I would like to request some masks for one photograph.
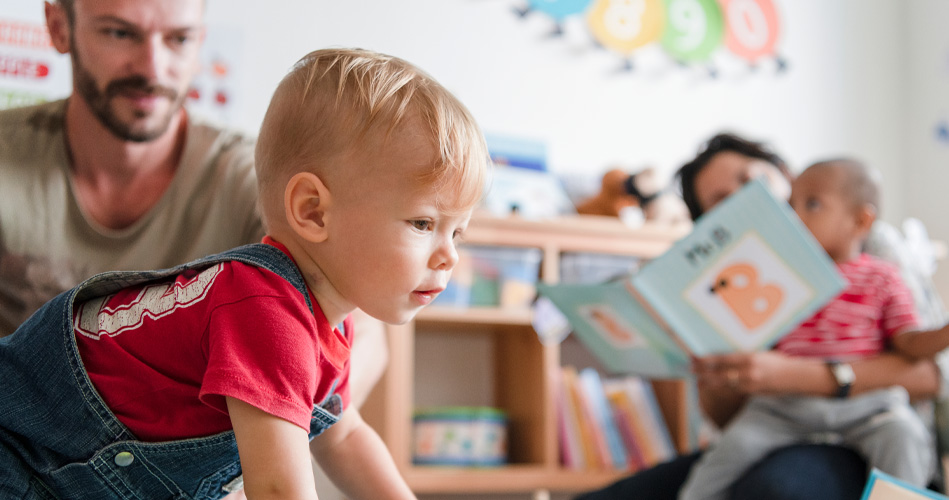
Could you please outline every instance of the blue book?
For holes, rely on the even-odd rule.
[[[585,368],[579,372],[579,382],[589,400],[597,420],[596,424],[601,430],[612,459],[612,466],[617,469],[624,469],[628,467],[629,458],[626,452],[625,446],[614,419],[612,410],[603,388],[602,381],[597,371],[591,368]]]
[[[538,292],[558,308],[581,341],[598,357],[608,371],[663,378],[688,376],[690,355],[765,350],[839,294],[847,286],[834,264],[787,203],[775,199],[762,180],[752,181],[698,220],[692,231],[661,256],[645,264],[638,273],[600,284],[538,284]]]
[[[861,500],[918,500],[937,499],[949,500],[949,497],[930,490],[925,489],[910,485],[877,469],[873,469],[864,490]]]

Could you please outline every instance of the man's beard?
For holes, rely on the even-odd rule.
[[[140,75],[110,81],[103,92],[99,90],[93,77],[80,62],[78,56],[73,52],[72,61],[74,81],[77,93],[85,100],[95,116],[111,133],[122,140],[134,142],[149,142],[160,136],[167,130],[172,118],[181,108],[185,96],[170,88],[153,84]],[[158,125],[149,129],[134,129],[130,124],[122,122],[110,107],[112,98],[126,91],[144,92],[149,95],[162,95],[168,98],[172,104],[167,113]],[[144,118],[145,114],[136,111],[137,116]]]

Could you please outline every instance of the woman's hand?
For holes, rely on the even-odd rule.
[[[700,403],[705,414],[720,427],[724,427],[741,408],[749,395],[805,394],[819,396],[831,396],[836,389],[836,381],[822,360],[787,356],[777,351],[763,351],[714,355],[693,359],[693,370],[696,375]]]
[[[717,392],[725,390],[740,394],[783,394],[801,392],[810,392],[800,385],[800,377],[804,375],[814,375],[814,368],[823,368],[828,382],[832,381],[828,370],[810,360],[790,357],[775,351],[763,351],[759,352],[735,353],[707,356],[693,359],[693,369],[696,375],[700,390],[705,389]]]
[[[815,358],[794,357],[773,351],[711,355],[693,359],[693,369],[696,375],[699,389],[716,393],[730,392],[744,395],[765,394],[773,395],[794,394],[814,396],[833,397],[838,389],[836,381],[824,360]],[[851,394],[859,394],[896,385],[905,387],[913,399],[923,399],[933,397],[939,388],[939,372],[932,360],[911,360],[893,353],[883,353],[874,357],[852,362],[856,377]]]
[[[823,359],[788,356],[776,351],[757,352],[710,355],[693,359],[693,370],[696,375],[700,402],[707,416],[720,426],[724,426],[742,406],[749,395],[788,395],[792,394],[825,397],[833,397],[838,391],[837,382]],[[891,353],[884,353],[880,355],[851,363],[856,375],[851,396],[896,385],[906,388],[912,399],[932,398],[939,389],[939,372],[932,360],[913,360]]]

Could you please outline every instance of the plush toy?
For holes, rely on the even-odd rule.
[[[677,195],[665,191],[655,170],[650,167],[633,174],[629,173],[622,169],[616,168],[607,171],[602,178],[600,192],[576,205],[577,213],[584,214],[610,216],[623,218],[623,213],[629,209],[639,207],[645,220],[668,224],[690,223],[689,215],[684,203]]]

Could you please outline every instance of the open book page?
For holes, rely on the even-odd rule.
[[[579,339],[601,360],[607,370],[653,377],[687,377],[690,355],[766,349],[844,290],[845,283],[834,264],[786,203],[775,200],[762,181],[753,181],[697,221],[692,232],[633,275],[599,284],[538,284],[538,294],[558,307]]]
[[[761,180],[751,182],[697,221],[691,233],[658,258],[648,264],[632,278],[635,289],[695,355],[766,349],[840,293],[846,284],[834,264],[786,202],[776,201]]]
[[[605,369],[613,373],[632,373],[655,378],[677,378],[689,375],[689,358],[672,337],[666,333],[658,323],[653,321],[643,306],[629,295],[627,284],[629,278],[625,278],[601,284],[564,284],[558,285],[538,284],[538,292],[556,305],[572,327],[574,332],[602,363]]]

